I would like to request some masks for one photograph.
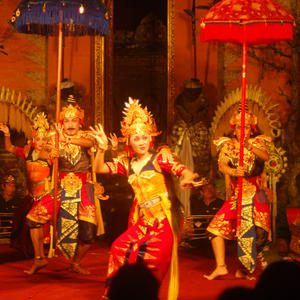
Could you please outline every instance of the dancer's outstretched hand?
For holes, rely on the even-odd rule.
[[[117,150],[118,148],[118,142],[119,144],[118,139],[118,138],[116,134],[114,133],[110,133],[110,135],[109,140],[112,146],[112,150]]]
[[[58,158],[60,156],[60,152],[59,149],[55,148],[57,147],[51,146],[49,147],[50,151],[50,154],[49,152],[50,158]]]
[[[184,170],[182,174],[183,178],[180,182],[180,186],[183,188],[192,188],[196,186],[197,186],[197,182],[194,180],[200,176],[196,173],[191,172],[191,171],[187,169],[185,170]]]
[[[186,170],[184,172],[183,178],[180,183],[181,187],[184,188],[191,188],[200,187],[204,185],[208,184],[208,180],[204,177],[200,178],[199,174],[191,172],[192,171]]]
[[[97,124],[99,125],[95,125],[95,127],[90,126],[91,133],[89,133],[90,135],[91,136],[96,139],[97,143],[98,143],[98,147],[101,149],[106,150],[108,146],[108,139],[105,133],[104,132],[103,128],[101,124]]]
[[[209,182],[205,177],[199,178],[201,177],[197,177],[193,182],[193,187],[198,187],[203,186],[208,184]]]
[[[9,136],[10,132],[8,126],[2,123],[0,123],[0,131],[1,131],[7,136]]]
[[[62,124],[58,123],[54,125],[56,126],[55,127],[58,133],[59,137],[59,142],[66,142],[66,138],[63,132],[63,128]]]

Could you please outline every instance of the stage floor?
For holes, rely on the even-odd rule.
[[[33,276],[25,275],[22,270],[29,268],[32,262],[31,258],[24,260],[15,250],[10,249],[8,245],[0,245],[0,291],[1,299],[21,299],[42,300],[69,299],[67,300],[101,299],[104,289],[105,277],[107,266],[109,247],[104,241],[98,241],[93,244],[92,248],[82,262],[83,266],[91,271],[91,275],[87,276],[75,274],[68,271],[69,263],[59,252],[57,257],[49,259],[48,267]],[[206,280],[202,275],[212,271],[214,267],[214,260],[210,244],[208,240],[201,240],[193,242],[194,248],[189,248],[179,247],[179,261],[180,285],[179,300],[216,299],[225,288],[237,286],[254,287],[256,281],[236,280],[233,275],[237,266],[237,262],[235,258],[236,250],[234,245],[230,241],[227,245],[227,263],[230,274],[223,279],[210,281]],[[168,282],[168,277],[163,282],[160,292],[160,299],[163,300],[167,299]],[[260,272],[258,269],[254,275],[259,276]]]

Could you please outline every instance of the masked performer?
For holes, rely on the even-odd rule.
[[[50,171],[51,160],[49,155],[48,159],[42,159],[39,155],[49,141],[49,124],[44,114],[40,113],[35,118],[33,122],[32,139],[24,148],[16,147],[11,143],[9,130],[6,125],[0,124],[0,130],[4,132],[5,138],[5,149],[10,152],[25,160],[26,164],[27,180],[27,195],[20,204],[14,216],[11,237],[11,246],[22,252],[26,256],[30,256],[33,254],[32,245],[33,242],[34,252],[42,252],[39,256],[43,257],[44,249],[43,228],[39,228],[42,234],[36,231],[31,231],[29,236],[29,230],[25,222],[25,218],[32,205],[36,205],[43,196],[49,192],[50,188]]]
[[[228,273],[227,267],[225,263],[225,244],[224,239],[234,240],[237,239],[238,249],[238,257],[240,262],[240,266],[234,275],[238,278],[255,279],[249,275],[255,270],[257,256],[262,258],[262,249],[271,238],[270,217],[269,204],[264,190],[266,186],[264,166],[264,162],[268,160],[268,143],[271,143],[271,138],[263,135],[261,135],[251,138],[251,131],[255,128],[257,121],[256,117],[250,112],[245,114],[244,160],[243,167],[239,167],[241,126],[241,113],[235,113],[230,120],[231,127],[234,128],[234,138],[222,137],[214,141],[220,154],[218,159],[219,169],[225,175],[226,189],[226,200],[224,204],[212,220],[207,229],[211,234],[211,241],[216,261],[216,269],[209,275],[204,275],[207,279],[211,280]],[[238,177],[243,176],[243,181],[241,206],[240,229],[237,228],[238,184]]]
[[[119,268],[121,266],[128,263],[142,262],[154,273],[161,282],[171,262],[169,293],[169,299],[176,299],[178,292],[178,278],[177,249],[179,226],[182,215],[179,203],[171,187],[172,182],[170,174],[184,177],[180,184],[184,187],[192,187],[202,184],[193,180],[199,175],[193,173],[173,157],[168,149],[164,148],[157,152],[150,150],[153,144],[153,138],[159,134],[156,129],[155,122],[147,108],[142,108],[138,101],[129,98],[129,103],[126,103],[125,116],[121,124],[121,132],[125,139],[130,155],[119,156],[112,162],[104,162],[104,153],[107,148],[108,140],[100,124],[91,130],[98,143],[98,149],[95,161],[95,171],[101,173],[116,174],[128,176],[128,181],[135,193],[134,203],[130,213],[128,230],[115,240],[111,247],[107,277],[106,290],[107,294],[111,279]]]
[[[90,170],[91,164],[88,150],[94,145],[94,140],[79,128],[83,122],[84,112],[78,106],[71,105],[64,107],[60,115],[61,124],[58,125],[59,139],[59,160],[60,200],[57,204],[58,213],[57,230],[58,234],[57,241],[57,245],[67,259],[73,258],[70,269],[71,271],[86,275],[91,273],[80,266],[80,262],[86,254],[97,234],[103,233],[103,224],[99,206],[96,207],[95,190],[90,174]],[[48,194],[31,210],[27,216],[29,226],[34,230],[36,230],[53,218],[53,198],[52,194]],[[41,254],[43,253],[37,253],[33,266],[28,273],[32,274],[48,264],[46,260]]]

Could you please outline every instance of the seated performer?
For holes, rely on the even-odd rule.
[[[218,162],[220,171],[225,174],[226,188],[226,200],[224,204],[212,220],[207,229],[211,236],[211,241],[216,261],[216,269],[209,275],[203,275],[208,281],[229,273],[225,261],[225,239],[233,240],[237,239],[238,249],[238,257],[240,261],[240,266],[234,275],[238,278],[255,279],[249,275],[255,270],[256,264],[256,256],[261,257],[263,248],[270,239],[271,234],[270,223],[270,210],[268,201],[264,190],[266,183],[264,180],[264,163],[268,158],[267,144],[271,142],[271,138],[263,135],[252,138],[250,136],[257,123],[256,117],[250,112],[245,114],[244,163],[244,167],[239,166],[241,126],[241,113],[235,113],[230,120],[230,124],[234,129],[234,138],[222,137],[214,141],[219,152],[219,157]],[[239,175],[243,177],[242,197],[241,206],[240,228],[237,228],[238,192],[238,179]]]
[[[15,194],[16,188],[16,184],[14,175],[8,174],[3,177],[1,185],[2,192],[0,195],[0,212],[3,213],[14,213],[17,208],[19,204],[19,199],[17,199]]]
[[[182,187],[189,188],[202,185],[200,181],[196,182],[195,178],[199,176],[193,173],[173,157],[168,149],[162,148],[157,152],[151,150],[154,139],[158,134],[154,120],[147,108],[142,108],[138,101],[129,98],[129,103],[125,103],[125,116],[121,124],[121,132],[125,139],[130,155],[121,155],[112,162],[104,162],[104,153],[107,148],[108,140],[100,124],[91,130],[98,143],[98,149],[95,161],[95,171],[99,173],[116,174],[128,176],[128,181],[135,193],[134,203],[130,214],[128,230],[116,239],[111,247],[106,286],[106,295],[109,288],[111,279],[122,265],[127,264],[142,262],[154,273],[161,283],[171,262],[171,275],[169,289],[169,299],[177,299],[178,289],[178,272],[177,251],[178,237],[182,214],[178,199],[175,197],[170,174],[183,177],[181,183]]]
[[[59,155],[59,161],[60,199],[57,203],[58,218],[57,227],[57,245],[67,259],[73,258],[70,269],[71,271],[86,275],[91,273],[80,266],[81,261],[89,249],[97,234],[103,233],[103,224],[99,206],[94,205],[98,200],[95,194],[94,185],[90,177],[90,159],[88,151],[95,143],[89,135],[80,129],[83,122],[84,112],[77,106],[71,105],[64,107],[60,115],[61,124],[57,126],[59,134],[59,152],[55,153],[55,157]],[[53,196],[51,192],[41,199],[30,211],[27,216],[27,222],[32,231],[37,231],[42,234],[41,227],[53,218]],[[29,274],[33,274],[47,265],[47,261],[40,249],[35,254],[35,259],[31,269],[26,272]],[[99,229],[97,233],[97,225]]]
[[[44,252],[44,247],[43,234],[39,235],[36,231],[31,231],[29,235],[29,230],[25,222],[25,218],[32,205],[37,203],[50,189],[51,160],[49,155],[47,159],[44,159],[40,157],[41,152],[49,141],[49,125],[47,119],[43,113],[39,113],[35,118],[33,122],[32,135],[32,139],[24,148],[16,147],[11,143],[9,129],[5,124],[0,124],[0,130],[4,132],[5,138],[5,149],[8,151],[25,160],[26,164],[27,182],[27,195],[21,202],[14,216],[11,237],[11,246],[23,253],[27,257],[32,256],[32,241],[34,249],[41,248],[40,252]]]
[[[207,215],[215,215],[215,214],[221,207],[224,203],[224,201],[223,200],[216,197],[216,192],[214,184],[210,181],[207,181],[203,186],[197,189],[195,189],[199,192],[190,197],[192,198],[190,199],[191,205],[191,210],[192,214]]]

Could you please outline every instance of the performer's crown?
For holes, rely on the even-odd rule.
[[[60,120],[62,120],[65,118],[78,118],[81,120],[83,120],[84,116],[84,110],[81,109],[77,104],[75,105],[69,104],[69,105],[63,108],[60,114]]]
[[[38,114],[37,114],[33,122],[33,129],[32,136],[33,138],[37,136],[47,136],[48,134],[49,128],[49,124],[47,119],[44,113],[43,112]]]
[[[121,125],[121,132],[124,137],[127,138],[132,135],[137,134],[148,134],[152,136],[156,136],[160,134],[160,132],[157,132],[157,128],[151,112],[148,111],[147,107],[143,108],[141,106],[138,99],[133,99],[129,97],[129,101],[125,103],[125,107],[123,112],[124,116]]]
[[[250,110],[249,112],[245,112],[245,123],[246,127],[248,125],[254,128],[257,123],[257,118]],[[231,127],[234,127],[238,125],[241,125],[241,112],[237,112],[231,117],[230,122]]]

